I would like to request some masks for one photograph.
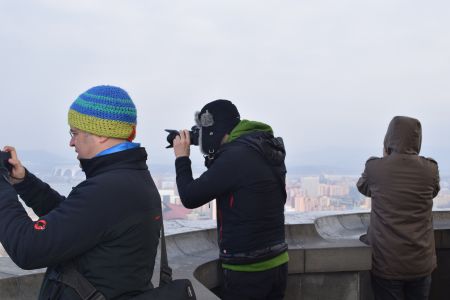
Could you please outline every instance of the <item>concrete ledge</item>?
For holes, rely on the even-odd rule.
[[[22,300],[37,299],[40,287],[43,277],[43,273],[38,274],[31,274],[19,276],[14,277],[4,278],[0,280],[0,299],[5,300]]]
[[[368,247],[332,247],[328,248],[309,249],[305,250],[305,269],[304,273],[316,273],[323,272],[321,273],[329,272],[351,272],[366,271],[371,269],[371,249]]]
[[[316,218],[309,216],[308,220],[301,219],[301,215],[287,215],[286,236],[289,246],[290,257],[288,287],[286,299],[342,299],[371,300],[369,271],[371,267],[371,248],[358,241],[359,235],[365,233],[369,224],[370,216],[368,212],[335,215],[320,214]],[[211,290],[217,290],[222,281],[220,264],[218,259],[217,236],[213,221],[203,227],[198,221],[189,226],[189,221],[177,222],[168,221],[166,228],[176,228],[176,234],[169,234],[166,238],[169,261],[175,279],[188,277],[193,283],[198,299],[219,299]],[[44,270],[26,271],[17,268],[9,258],[0,258],[0,299],[31,299],[36,298]],[[438,211],[433,213],[436,239],[436,245],[441,254],[438,264],[445,260],[450,252],[450,211]],[[444,289],[434,289],[431,293],[448,295],[447,284],[438,282],[442,274],[433,277],[433,284],[440,284]],[[158,255],[153,280],[155,287],[159,281],[159,257]]]
[[[214,260],[201,265],[197,268],[195,269],[194,273],[194,277],[198,280],[206,287],[210,289],[216,288],[218,286],[218,282],[221,282],[221,270],[219,260]]]
[[[370,220],[370,213],[354,213],[352,214],[348,214],[328,216],[317,218],[314,222],[318,232],[323,238],[332,240],[341,239],[358,240],[361,235],[367,232],[367,230]]]
[[[31,271],[19,269],[8,257],[0,257],[0,299],[5,300],[22,300],[37,299],[44,272],[46,270],[40,269]]]
[[[306,262],[305,255],[305,250],[303,249],[289,249],[289,257],[288,272],[289,274],[300,273],[304,273],[305,271],[305,260]]]
[[[347,272],[343,272],[341,273],[325,273],[303,274],[293,274],[288,277],[287,289],[288,293],[286,295],[285,300],[369,300],[372,298],[362,298],[359,289],[359,274]]]

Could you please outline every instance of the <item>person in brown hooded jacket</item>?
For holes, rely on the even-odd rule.
[[[372,199],[372,209],[370,217],[370,224],[367,235],[367,241],[372,247],[372,286],[376,300],[405,299],[428,299],[431,282],[431,273],[436,267],[436,259],[432,215],[433,198],[437,195],[440,189],[438,165],[436,161],[418,155],[421,147],[422,133],[420,121],[409,117],[395,116],[390,123],[384,141],[384,158],[371,157],[367,160],[364,172],[357,183],[358,191]]]

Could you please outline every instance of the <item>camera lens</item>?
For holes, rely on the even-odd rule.
[[[169,133],[166,139],[169,144],[166,148],[172,148],[173,146],[173,141],[178,134],[179,136],[179,131],[170,129],[165,129],[165,131]]]
[[[198,145],[199,143],[199,137],[200,127],[194,125],[189,132],[190,142],[191,145]],[[168,132],[167,138],[166,139],[169,144],[166,148],[172,148],[173,146],[173,141],[178,134],[179,136],[179,131],[171,129],[165,129],[166,132]]]

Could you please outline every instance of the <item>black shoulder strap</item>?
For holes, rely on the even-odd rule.
[[[53,279],[63,283],[68,286],[74,289],[80,297],[84,300],[106,300],[106,298],[85,278],[82,274],[78,272],[73,261],[68,263],[64,264],[62,272],[57,276],[53,276]],[[172,282],[172,270],[168,263],[167,252],[165,238],[163,218],[161,213],[161,250],[160,257],[161,255],[160,270],[160,277],[159,286],[163,286],[168,283]]]
[[[172,282],[172,270],[169,266],[168,262],[166,246],[164,228],[163,217],[161,212],[161,248],[160,255],[161,259],[160,266],[160,277],[159,286],[163,286],[168,283]]]
[[[74,289],[80,297],[84,300],[107,300],[82,274],[78,272],[73,262],[71,262],[64,265],[63,270],[58,277],[54,279],[67,285]],[[167,252],[165,238],[163,219],[161,214],[161,250],[160,255],[161,259],[160,266],[160,277],[159,286],[163,286],[168,283],[172,282],[172,270],[168,263]]]
[[[82,274],[78,272],[73,262],[69,262],[63,266],[63,271],[57,280],[74,289],[81,298],[83,300],[106,300],[106,298],[85,278]]]

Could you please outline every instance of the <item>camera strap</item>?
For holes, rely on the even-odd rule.
[[[75,264],[73,262],[70,262],[63,264],[62,269],[60,272],[54,269],[50,270],[49,275],[49,280],[56,281],[61,283],[72,288],[79,295],[81,300],[106,300],[105,296],[98,291],[76,268]]]

